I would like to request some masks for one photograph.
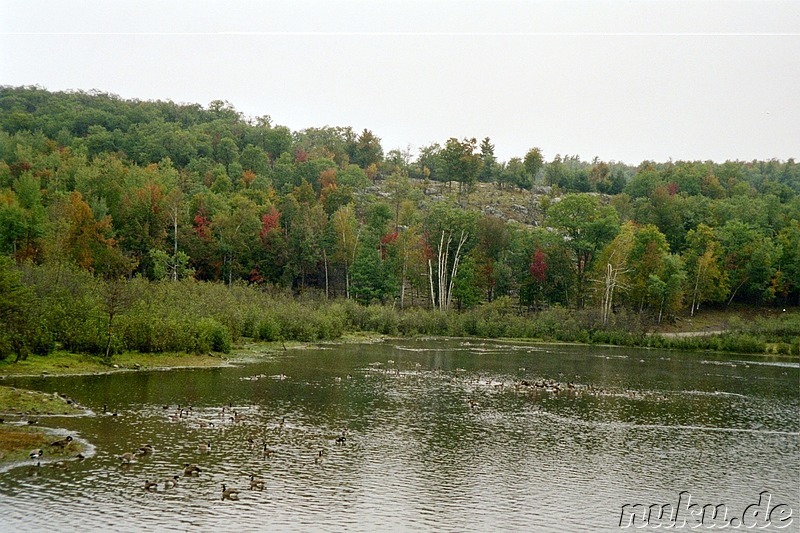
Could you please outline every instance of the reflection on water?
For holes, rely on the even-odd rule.
[[[65,468],[21,466],[0,477],[0,531],[33,531],[81,528],[109,530],[226,530],[481,531],[600,531],[617,529],[622,504],[676,502],[679,491],[690,491],[695,501],[723,503],[736,512],[757,501],[760,491],[770,490],[774,501],[798,505],[800,466],[800,372],[797,363],[669,352],[561,346],[518,346],[492,342],[419,340],[295,351],[233,368],[130,373],[102,376],[16,379],[14,384],[49,392],[64,392],[96,411],[96,417],[43,419],[95,444],[95,456]],[[239,490],[238,501],[223,500],[222,485]],[[183,475],[186,463],[198,465],[198,475]],[[264,489],[251,485],[251,476],[264,481]],[[153,453],[138,451],[146,443],[153,447]]]

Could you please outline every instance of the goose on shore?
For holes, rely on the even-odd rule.
[[[39,459],[43,454],[43,450],[41,449],[35,449],[30,451],[29,456],[32,459]]]
[[[56,447],[57,447],[63,450],[66,447],[73,441],[73,437],[71,436],[67,436],[66,438],[62,439],[56,441],[51,443],[51,446]]]

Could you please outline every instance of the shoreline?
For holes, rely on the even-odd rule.
[[[175,353],[150,353],[128,352],[115,355],[108,362],[101,357],[60,351],[46,356],[31,355],[28,359],[16,363],[6,361],[0,362],[0,387],[3,380],[19,377],[35,377],[93,375],[102,375],[120,372],[145,371],[166,371],[180,369],[207,368],[219,368],[277,355],[292,350],[305,349],[314,345],[333,345],[375,343],[394,339],[401,340],[420,338],[441,339],[462,339],[488,342],[534,344],[552,344],[622,348],[655,349],[686,351],[678,348],[668,348],[641,346],[627,346],[608,343],[586,343],[578,341],[560,341],[525,338],[504,338],[430,336],[408,337],[372,333],[346,335],[338,339],[314,342],[246,342],[235,347],[230,354],[219,353],[197,354]],[[666,339],[679,338],[705,337],[723,334],[725,330],[705,330],[701,331],[659,332],[648,333],[648,336],[660,336]],[[737,354],[755,357],[776,357],[796,361],[800,360],[796,355],[772,352],[756,353],[696,349],[697,353]]]

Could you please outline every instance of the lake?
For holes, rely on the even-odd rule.
[[[28,464],[0,473],[0,531],[102,530],[215,531],[618,531],[624,505],[671,506],[678,520],[681,503],[723,505],[734,527],[748,511],[755,521],[774,508],[772,528],[789,507],[794,514],[780,531],[798,531],[800,491],[800,367],[794,359],[561,345],[519,344],[477,340],[418,339],[291,350],[227,368],[124,372],[110,375],[6,379],[5,384],[66,394],[94,411],[95,416],[42,418],[40,423],[92,443],[95,452],[84,461],[57,468],[45,462],[38,469]],[[135,455],[129,463],[119,457],[149,443],[155,452]],[[222,484],[239,490],[239,501],[223,500]],[[184,476],[184,463],[197,464],[200,475]],[[165,488],[163,479],[180,476],[176,486]],[[156,490],[145,491],[145,482],[159,480]],[[250,475],[265,483],[250,490]]]

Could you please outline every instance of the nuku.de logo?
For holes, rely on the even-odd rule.
[[[793,510],[788,504],[782,503],[773,504],[771,492],[763,490],[758,496],[758,501],[748,505],[740,514],[728,509],[726,504],[700,504],[691,502],[692,498],[688,491],[683,491],[678,494],[678,500],[676,506],[671,503],[646,505],[639,503],[622,505],[619,523],[621,529],[633,528],[640,529],[646,528],[689,529],[701,528],[706,529],[762,529],[770,526],[774,529],[784,529],[793,523]]]

